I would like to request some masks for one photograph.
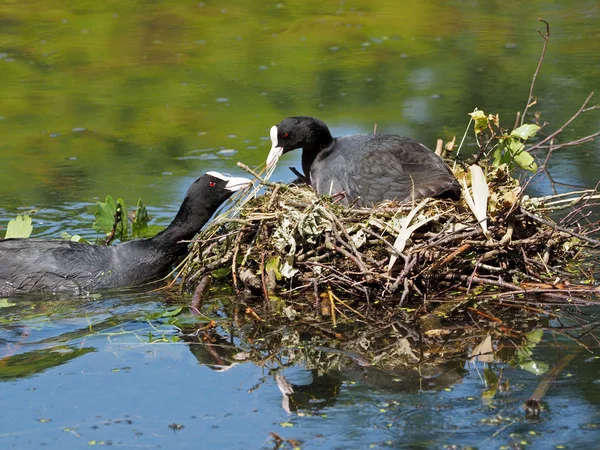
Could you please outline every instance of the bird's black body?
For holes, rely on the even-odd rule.
[[[303,148],[302,163],[304,174],[319,194],[335,194],[341,192],[345,193],[347,203],[353,202],[367,206],[385,200],[395,200],[402,202],[428,197],[437,197],[460,198],[460,186],[451,171],[440,157],[423,145],[412,139],[398,135],[382,134],[356,135],[333,138],[325,124],[318,119],[302,116],[287,118],[277,125],[272,154],[276,148],[282,154],[297,148]],[[273,129],[272,140],[275,134]]]
[[[179,211],[169,227],[151,239],[141,239],[110,246],[101,246],[61,240],[21,239],[0,239],[0,296],[34,292],[66,292],[81,294],[100,289],[140,285],[161,278],[187,253],[188,243],[183,241],[192,239],[218,208],[238,187],[233,187],[229,178],[205,174],[194,182],[188,191]]]

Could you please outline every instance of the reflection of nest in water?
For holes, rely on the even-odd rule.
[[[264,368],[265,374],[272,375],[282,391],[284,408],[292,410],[316,410],[334,402],[343,383],[359,382],[375,388],[397,391],[438,390],[451,387],[460,381],[468,371],[464,365],[471,361],[509,364],[539,375],[549,371],[548,363],[537,360],[533,349],[539,345],[545,330],[574,340],[566,354],[572,357],[594,341],[592,335],[599,323],[588,323],[584,315],[573,311],[561,326],[561,319],[551,313],[538,316],[533,308],[508,308],[498,304],[486,304],[483,308],[490,317],[502,317],[502,320],[492,320],[472,312],[465,306],[460,314],[462,321],[454,313],[452,326],[446,326],[442,332],[421,332],[417,318],[408,310],[397,308],[395,320],[388,319],[386,323],[374,323],[377,311],[364,323],[340,323],[335,331],[324,325],[313,315],[296,317],[293,321],[284,315],[271,315],[262,321],[239,298],[217,296],[203,312],[219,319],[206,325],[183,327],[183,338],[200,363],[222,371],[238,364],[251,363]],[[485,371],[486,391],[483,396],[490,400],[496,393],[510,389],[509,377],[504,376],[503,365],[489,365]],[[286,379],[283,370],[297,365],[311,371],[312,381],[297,385]],[[264,376],[253,390],[270,377]],[[586,336],[584,343],[576,338]],[[538,398],[544,397],[537,388]]]

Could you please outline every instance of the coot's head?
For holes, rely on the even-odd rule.
[[[248,186],[252,181],[246,178],[226,176],[217,172],[207,172],[196,180],[189,188],[187,192],[180,210],[185,216],[200,217],[209,216],[226,200],[235,192]]]
[[[294,149],[303,148],[304,152],[310,152],[316,154],[322,148],[330,144],[332,140],[331,134],[328,128],[324,122],[316,118],[305,116],[287,117],[277,125],[272,127],[270,131],[270,137],[273,144],[267,159],[267,167],[271,167],[275,165],[280,156]]]
[[[189,188],[181,206],[176,216],[169,227],[155,238],[171,244],[190,239],[200,230],[225,200],[229,198],[233,193],[250,185],[252,180],[244,178],[226,176],[217,172],[208,172],[196,180]]]
[[[195,181],[189,189],[187,196],[196,194],[201,195],[210,202],[220,203],[230,197],[233,193],[249,186],[252,182],[251,180],[243,177],[233,177],[224,175],[218,172],[211,171],[203,175]]]

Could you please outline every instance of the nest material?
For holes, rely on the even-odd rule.
[[[405,206],[386,201],[374,208],[360,208],[338,204],[335,198],[319,197],[307,186],[290,186],[268,183],[267,194],[241,200],[228,216],[221,217],[202,232],[181,273],[186,281],[190,283],[211,272],[221,278],[229,276],[238,292],[243,287],[266,298],[275,293],[309,293],[317,304],[323,292],[330,298],[364,299],[368,302],[394,300],[402,303],[408,298],[431,299],[447,297],[449,293],[466,295],[490,292],[498,297],[529,293],[544,294],[553,298],[568,299],[593,292],[595,288],[589,285],[573,286],[584,275],[569,263],[583,260],[582,248],[598,246],[599,242],[589,237],[596,225],[582,219],[593,205],[594,190],[533,199],[523,196],[518,182],[504,168],[492,168],[485,174],[489,192],[485,225],[478,220],[464,198],[457,202],[439,199],[424,199]],[[567,211],[557,224],[548,216],[558,210]],[[456,176],[467,184],[470,177],[462,172]]]

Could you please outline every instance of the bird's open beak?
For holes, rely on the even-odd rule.
[[[217,172],[207,172],[207,174],[220,179],[227,181],[225,188],[227,190],[234,192],[244,189],[252,184],[252,180],[242,177],[235,177],[227,176]]]
[[[278,131],[276,126],[273,126],[270,131],[270,136],[272,144],[272,147],[267,158],[266,165],[268,169],[274,168],[282,154],[283,154],[283,147],[278,146],[278,142],[277,135]]]

